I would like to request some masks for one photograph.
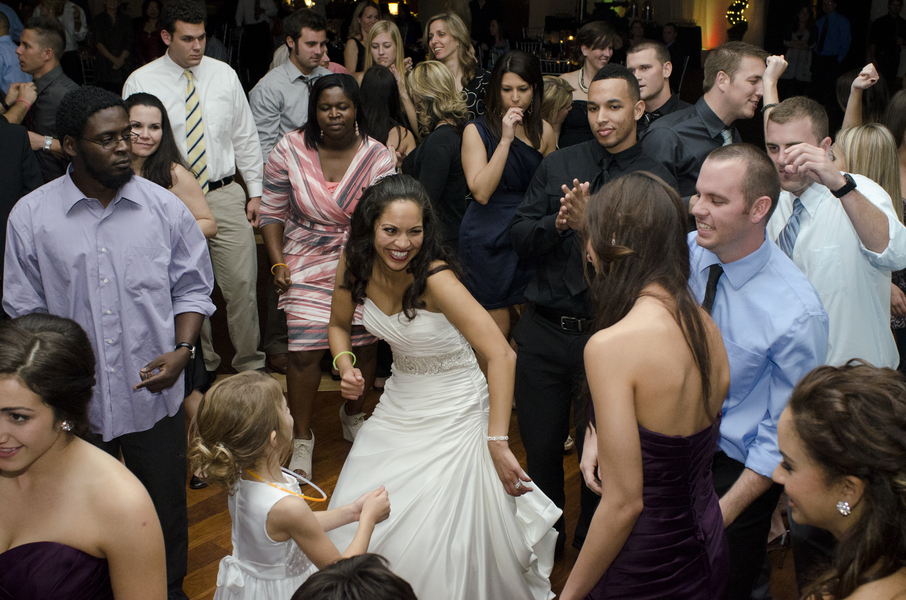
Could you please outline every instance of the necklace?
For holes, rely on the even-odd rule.
[[[589,87],[585,85],[584,79],[585,73],[584,63],[580,69],[579,76],[579,86],[581,90],[587,95],[588,93]]]
[[[263,479],[250,469],[245,469],[249,474],[260,482],[265,483],[275,488],[285,492],[302,498],[306,500],[317,502],[322,502],[326,501],[327,497],[326,493],[310,481],[300,475],[281,467],[281,471],[284,473],[294,477],[300,481],[309,485],[318,491],[324,497],[320,498],[315,498],[294,492],[269,481]]]

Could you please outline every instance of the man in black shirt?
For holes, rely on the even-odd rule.
[[[588,119],[595,139],[554,152],[542,161],[511,226],[511,239],[518,255],[537,259],[537,270],[525,293],[532,306],[515,328],[513,336],[518,345],[515,396],[520,431],[527,456],[528,475],[560,508],[564,506],[563,444],[569,432],[570,409],[584,382],[583,348],[593,328],[585,274],[586,253],[578,232],[586,198],[611,180],[634,171],[648,170],[675,187],[675,178],[636,143],[636,122],[644,112],[637,79],[623,66],[609,63],[596,74],[588,91]],[[584,541],[598,498],[581,482],[581,511],[573,545],[579,548]],[[585,428],[585,416],[577,402],[577,445],[581,457]],[[565,541],[563,517],[557,522],[559,550]]]
[[[899,16],[903,5],[902,0],[889,0],[888,5],[888,14],[879,18],[872,23],[869,35],[869,58],[876,66],[878,71],[884,78],[892,91],[899,88],[897,74],[899,67],[901,50],[906,36],[906,20]]]
[[[643,41],[627,50],[627,68],[635,75],[639,82],[641,98],[645,103],[645,113],[638,123],[638,137],[641,138],[651,123],[661,117],[692,106],[679,99],[678,94],[671,94],[670,79],[673,68],[667,48],[661,43],[654,41]]]
[[[767,52],[755,46],[741,42],[728,42],[713,50],[706,60],[704,70],[704,94],[694,106],[663,117],[654,122],[642,138],[643,146],[648,153],[672,172],[679,185],[678,189],[688,206],[688,198],[693,195],[702,163],[712,150],[741,140],[734,124],[738,119],[754,117],[763,94],[762,78],[766,67]]]

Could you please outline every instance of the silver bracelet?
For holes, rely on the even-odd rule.
[[[508,441],[508,436],[488,436],[487,439],[488,442],[501,441]]]

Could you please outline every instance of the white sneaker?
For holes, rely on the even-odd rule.
[[[294,445],[292,458],[289,464],[289,469],[300,474],[308,479],[312,478],[312,462],[313,448],[315,439],[312,431],[312,438],[307,440],[305,439],[294,439]]]
[[[340,419],[342,426],[344,439],[350,442],[354,442],[356,435],[363,425],[365,418],[365,413],[360,413],[352,415],[347,415],[344,402],[340,408]]]

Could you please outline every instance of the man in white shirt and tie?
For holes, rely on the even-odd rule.
[[[900,359],[890,327],[891,272],[906,267],[906,230],[897,218],[890,197],[879,185],[865,177],[841,172],[833,161],[827,113],[816,101],[803,97],[792,97],[773,108],[766,118],[766,145],[768,153],[780,172],[782,189],[778,206],[768,224],[767,233],[804,273],[818,292],[829,318],[828,365],[841,366],[854,357],[863,359],[879,367],[896,368]],[[795,523],[791,517],[790,526],[799,590],[828,564],[836,541],[824,530]]]
[[[238,371],[264,368],[265,356],[258,349],[260,338],[256,295],[257,255],[252,225],[256,225],[262,190],[263,166],[258,133],[246,97],[235,72],[225,63],[203,56],[205,45],[205,9],[190,0],[171,0],[161,12],[162,38],[169,48],[166,54],[131,74],[122,90],[124,99],[137,91],[155,94],[166,107],[177,144],[203,189],[218,226],[218,235],[208,241],[216,280],[225,298],[230,337],[236,352],[231,365]],[[221,362],[211,343],[210,326],[206,320],[201,336],[207,371],[215,371]],[[250,197],[247,204],[244,190],[233,180],[237,166],[245,182]]]

